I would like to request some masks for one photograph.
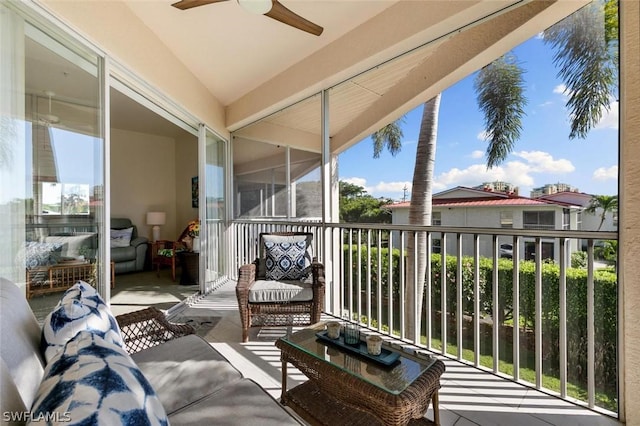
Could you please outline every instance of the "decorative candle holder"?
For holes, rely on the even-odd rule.
[[[340,322],[336,321],[328,321],[326,325],[327,332],[327,336],[332,339],[338,339],[340,336],[341,325]]]
[[[367,346],[367,350],[370,355],[376,356],[381,354],[383,338],[377,335],[370,335],[366,337]]]
[[[346,344],[356,346],[360,344],[360,329],[358,325],[353,323],[346,323],[344,327],[344,340]]]

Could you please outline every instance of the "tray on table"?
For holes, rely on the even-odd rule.
[[[322,341],[336,346],[343,350],[363,357],[384,366],[391,366],[399,359],[400,355],[399,353],[388,350],[383,345],[380,355],[372,355],[368,353],[366,342],[360,340],[358,345],[350,345],[345,343],[343,334],[341,333],[337,339],[333,339],[328,336],[326,330],[316,333],[316,337]]]

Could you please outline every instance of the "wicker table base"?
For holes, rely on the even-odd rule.
[[[383,422],[369,412],[344,403],[337,399],[333,398],[320,390],[312,381],[308,381],[289,390],[286,395],[286,404],[290,407],[307,422],[313,426],[337,426],[341,425],[358,426],[384,426]],[[425,417],[420,419],[413,419],[407,424],[410,426],[423,426],[437,425]]]
[[[439,424],[438,390],[440,386],[440,377],[446,369],[442,361],[435,359],[420,359],[403,351],[398,361],[388,368],[342,351],[317,339],[316,333],[324,329],[324,323],[319,323],[277,340],[275,345],[281,350],[282,372],[282,404],[290,406],[310,423],[318,425],[351,425],[355,424],[404,426],[410,424],[429,424],[424,417],[429,405],[433,405],[434,424]],[[310,380],[288,391],[287,384],[287,366],[289,362]]]

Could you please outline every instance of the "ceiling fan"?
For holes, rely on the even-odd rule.
[[[262,14],[283,23],[314,35],[318,36],[323,32],[323,28],[316,24],[296,14],[284,6],[277,0],[236,0],[245,10],[255,14]],[[216,3],[229,0],[182,0],[171,5],[177,8],[183,10],[214,3]]]

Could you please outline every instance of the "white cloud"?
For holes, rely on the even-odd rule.
[[[483,130],[477,134],[477,139],[481,141],[485,141],[489,140],[490,136],[488,132],[485,130]]]
[[[388,182],[380,181],[379,183],[372,185],[368,185],[366,178],[357,177],[343,178],[340,180],[363,187],[368,194],[374,196],[374,197],[385,196],[390,193],[395,193],[395,196],[402,196],[405,187],[409,194],[411,190],[412,183],[408,181],[400,182]]]
[[[567,86],[565,84],[562,84],[555,86],[553,90],[553,93],[557,94],[566,95],[568,94],[567,90]]]
[[[538,151],[521,151],[513,154],[521,159],[508,161],[499,166],[488,169],[484,163],[475,164],[463,169],[453,168],[434,177],[433,187],[435,192],[458,186],[473,187],[483,182],[498,181],[505,181],[520,187],[520,193],[524,195],[526,191],[535,185],[535,174],[551,172],[557,174],[574,172],[575,168],[569,160],[563,159],[554,159],[552,155],[546,152]],[[355,177],[342,180],[364,187],[372,196],[389,196],[393,198],[400,198],[403,194],[403,188],[407,188],[410,195],[411,189],[411,182],[386,182],[382,181],[376,184],[367,185],[366,179]],[[473,151],[472,156],[478,155],[480,159],[483,155],[483,151]],[[607,173],[613,173],[609,169]]]
[[[367,182],[365,178],[355,177],[350,177],[352,178],[347,178],[341,179],[341,180],[354,185],[360,186],[366,189],[366,182]]]
[[[519,151],[512,154],[524,159],[528,162],[529,170],[532,172],[542,172],[565,173],[573,172],[575,170],[575,166],[569,160],[563,159],[555,160],[551,154],[541,151]]]
[[[471,158],[478,159],[483,158],[484,154],[484,151],[480,150],[474,150],[470,155]]]
[[[618,176],[618,166],[612,166],[607,168],[603,167],[596,169],[593,174],[593,179],[600,181],[613,180],[617,180]]]
[[[546,101],[540,104],[538,104],[538,106],[543,108],[546,107],[553,105],[555,103],[552,101]]]
[[[518,161],[510,161],[501,166],[495,167],[489,169],[483,164],[476,164],[463,169],[454,168],[435,177],[435,182],[434,187],[439,190],[457,186],[465,186],[472,187],[488,181],[506,181],[518,186],[532,186],[534,182],[533,178],[530,174],[530,169],[528,165]]]
[[[369,191],[372,195],[376,196],[381,193],[396,192],[402,194],[405,187],[410,194],[412,183],[407,181],[403,182],[386,182],[382,181],[370,188],[371,190]]]
[[[599,122],[599,123],[593,128],[597,130],[602,129],[618,129],[619,125],[619,102],[613,100],[609,105],[609,109],[607,112],[605,109],[603,116]]]

